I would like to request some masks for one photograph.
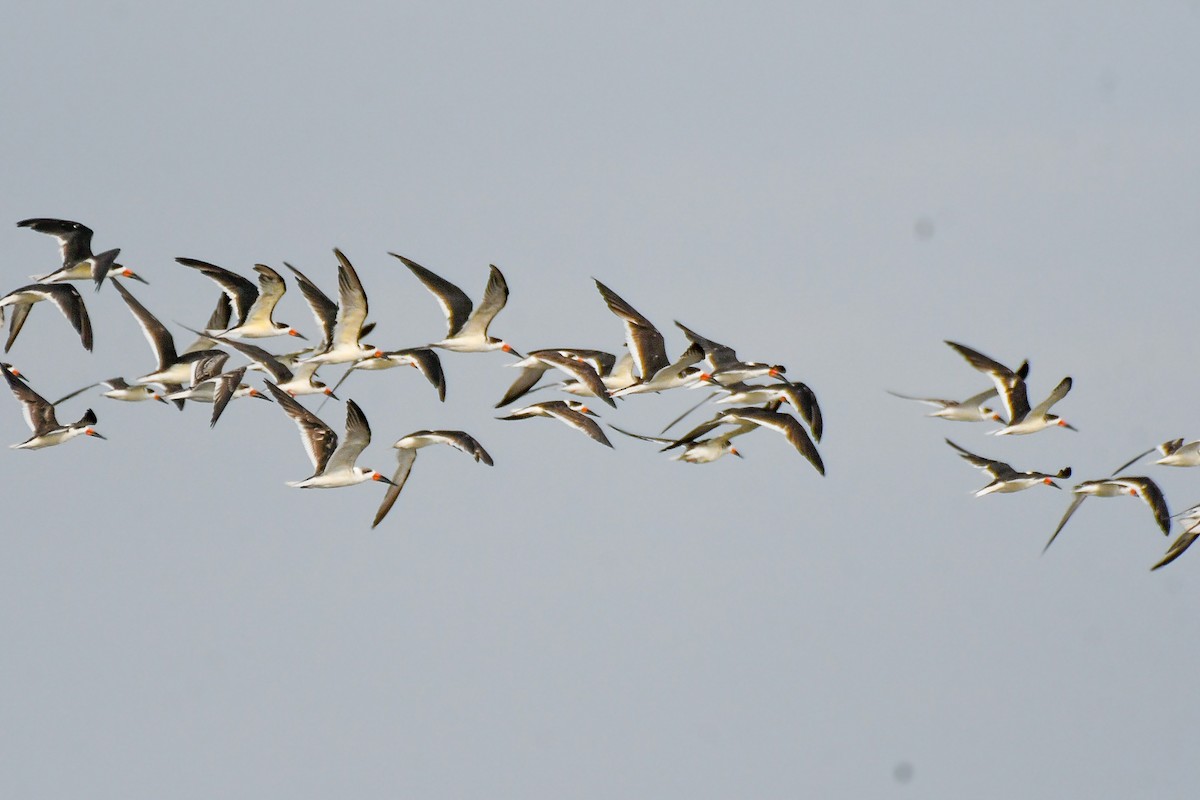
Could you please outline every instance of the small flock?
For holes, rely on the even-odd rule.
[[[314,472],[287,485],[298,488],[339,488],[373,481],[388,485],[371,527],[380,524],[397,500],[421,448],[438,444],[450,446],[491,467],[493,459],[475,437],[461,430],[416,430],[393,442],[398,464],[391,476],[357,464],[372,438],[367,416],[354,399],[347,399],[344,432],[340,435],[302,402],[301,398],[339,399],[336,393],[351,374],[407,366],[417,369],[444,401],[447,387],[438,351],[469,353],[500,351],[514,356],[517,377],[495,406],[503,409],[541,387],[545,374],[558,374],[557,390],[570,397],[528,404],[508,411],[500,420],[555,419],[605,446],[613,447],[593,407],[597,401],[613,409],[633,395],[707,386],[712,392],[687,413],[710,401],[722,410],[676,439],[664,435],[684,414],[655,436],[609,427],[629,437],[655,443],[684,463],[711,463],[728,454],[741,457],[732,440],[761,429],[777,432],[823,476],[826,470],[817,449],[824,425],[815,393],[802,382],[787,379],[783,365],[739,360],[734,350],[675,323],[689,343],[677,358],[669,358],[664,336],[649,320],[603,283],[594,281],[602,299],[624,326],[624,353],[583,348],[540,348],[521,353],[488,331],[510,296],[506,278],[494,264],[478,306],[457,286],[403,255],[392,253],[437,300],[447,321],[447,333],[439,341],[387,350],[363,341],[372,334],[367,294],[353,264],[336,248],[337,301],[297,268],[283,262],[312,312],[317,332],[310,346],[294,352],[274,352],[254,342],[284,337],[309,341],[297,326],[274,319],[277,304],[288,288],[283,275],[271,266],[255,264],[256,280],[196,258],[179,257],[176,263],[211,280],[219,291],[213,312],[203,326],[183,327],[195,339],[181,349],[170,330],[121,282],[126,279],[149,285],[146,279],[116,261],[120,250],[92,251],[93,230],[75,221],[35,217],[16,224],[58,239],[61,266],[0,297],[0,326],[9,321],[5,352],[11,351],[33,306],[48,300],[75,329],[85,350],[92,351],[94,330],[82,295],[72,282],[91,282],[97,292],[109,282],[140,326],[154,357],[154,368],[135,378],[116,377],[93,383],[51,403],[34,389],[16,365],[0,361],[0,371],[23,410],[33,436],[12,448],[31,450],[55,446],[80,436],[104,438],[97,430],[98,417],[90,407],[76,422],[60,423],[55,408],[100,385],[102,396],[118,401],[172,403],[182,410],[187,402],[211,404],[210,426],[215,426],[229,403],[242,397],[273,401],[297,427]],[[345,368],[333,387],[317,376],[320,369]],[[231,369],[228,361],[236,355],[241,363]],[[249,382],[260,372],[260,386]]]
[[[971,348],[952,341],[944,342],[977,370],[990,378],[995,386],[961,401],[919,397],[890,392],[895,396],[928,404],[938,408],[930,416],[955,421],[973,422],[990,421],[1002,425],[991,433],[998,436],[1030,434],[1055,427],[1077,430],[1064,419],[1050,412],[1051,408],[1064,399],[1073,385],[1070,377],[1063,378],[1044,400],[1032,408],[1029,403],[1027,381],[1030,365],[1025,361],[1015,371]],[[1155,463],[1168,466],[1200,466],[1200,441],[1184,443],[1183,439],[1174,439],[1140,454],[1119,467],[1110,476],[1081,481],[1072,488],[1072,501],[1043,549],[1048,549],[1084,501],[1090,497],[1133,497],[1142,500],[1150,510],[1157,526],[1165,536],[1169,536],[1172,520],[1165,497],[1159,486],[1148,476],[1119,474],[1157,449],[1164,456]],[[1041,485],[1062,488],[1056,481],[1072,477],[1069,465],[1053,473],[1017,470],[1009,464],[971,452],[947,438],[946,442],[963,459],[989,476],[991,481],[974,493],[978,497],[995,493],[1013,493]],[[1167,565],[1184,553],[1200,534],[1200,508],[1199,504],[1175,516],[1180,522],[1181,532],[1162,558],[1151,567],[1152,571]],[[994,398],[998,398],[1006,417],[987,404]]]

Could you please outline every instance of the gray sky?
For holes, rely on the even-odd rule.
[[[491,407],[513,377],[503,354],[446,354],[446,404],[410,370],[354,377],[342,393],[361,402],[376,435],[363,463],[391,472],[390,442],[417,428],[465,428],[496,457],[491,470],[449,450],[425,450],[392,516],[371,533],[379,486],[302,493],[283,484],[310,474],[294,425],[269,404],[240,401],[211,432],[206,412],[91,400],[108,440],[0,455],[7,500],[0,546],[0,794],[16,797],[1022,797],[1190,797],[1200,777],[1193,751],[1200,711],[1190,672],[1200,656],[1196,554],[1150,575],[1166,544],[1140,502],[1088,502],[1045,557],[1038,554],[1070,498],[1050,490],[972,499],[983,480],[942,443],[943,436],[1018,467],[1099,477],[1136,452],[1172,436],[1200,437],[1191,312],[1200,214],[1200,16],[1195,3],[1027,5],[980,12],[957,4],[768,5],[724,11],[681,4],[334,5],[320,12],[279,5],[27,4],[7,10],[0,49],[4,291],[53,266],[53,242],[11,224],[30,215],[80,219],[153,284],[131,288],[165,323],[201,324],[216,297],[209,282],[172,262],[188,255],[239,270],[290,260],[332,293],[336,245],[359,267],[385,347],[413,346],[443,335],[435,301],[387,251],[402,252],[479,296],[491,262],[505,270],[513,296],[492,330],[518,346],[620,347],[621,330],[590,282],[597,276],[658,324],[678,351],[674,318],[752,358],[784,363],[817,391],[826,417],[824,480],[781,441],[761,433],[742,440],[747,459],[691,468],[624,439],[611,452],[550,421],[496,422]],[[1057,410],[1081,429],[994,440],[979,427],[933,421],[883,390],[965,396],[987,385],[940,340],[957,339],[1013,366],[1028,357],[1034,396],[1071,374],[1076,388]],[[100,378],[149,372],[154,360],[119,299],[109,290],[86,296],[96,324],[96,353],[85,354],[61,319],[39,307],[10,355],[50,397]],[[649,433],[698,397],[637,397],[604,418]],[[1148,467],[1177,511],[1200,500],[1195,472]],[[28,437],[15,401],[0,398],[0,443]],[[276,316],[312,332],[309,310],[292,290]],[[332,402],[322,413],[340,432],[345,412]]]

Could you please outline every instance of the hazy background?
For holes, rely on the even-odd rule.
[[[817,391],[826,416],[823,480],[781,439],[760,432],[739,441],[748,458],[689,467],[615,434],[612,452],[551,421],[497,422],[491,407],[514,376],[503,354],[445,354],[446,404],[410,369],[354,377],[341,391],[363,405],[376,436],[361,463],[392,472],[391,442],[416,428],[465,428],[496,457],[490,470],[449,449],[425,449],[392,516],[370,532],[380,486],[303,493],[283,485],[312,472],[292,423],[272,404],[239,400],[211,432],[207,409],[120,404],[95,396],[63,408],[72,420],[90,403],[109,442],[87,440],[40,452],[0,451],[4,503],[0,562],[0,793],[7,797],[1189,797],[1197,785],[1200,552],[1150,574],[1167,545],[1142,503],[1113,499],[1086,503],[1047,555],[1038,554],[1070,498],[1051,489],[972,499],[986,479],[955,456],[942,437],[1017,466],[1098,478],[1138,451],[1173,436],[1200,436],[1194,305],[1200,233],[1200,11],[1195,3],[1011,5],[984,12],[955,3],[763,4],[724,11],[685,3],[336,4],[320,11],[287,5],[121,3],[11,5],[0,28],[0,232],[6,292],[56,265],[53,240],[12,225],[30,215],[80,219],[153,284],[129,286],[165,323],[203,324],[216,297],[212,283],[172,259],[198,257],[239,271],[287,260],[334,293],[333,245],[347,251],[370,293],[375,343],[394,349],[442,337],[438,305],[388,250],[408,255],[479,297],[490,262],[504,269],[513,295],[492,329],[521,350],[547,346],[619,348],[623,331],[590,282],[599,277],[664,329],[672,353],[683,347],[674,318],[754,359],[782,362]],[[9,356],[51,398],[96,379],[149,372],[154,358],[116,293],[84,287],[97,332],[91,356],[52,309],[37,307]],[[1068,373],[1076,388],[1057,410],[1081,429],[994,440],[977,427],[934,420],[883,390],[967,397],[987,384],[940,341],[951,337],[1013,366],[1028,357],[1035,403]],[[651,433],[699,397],[692,393],[634,398],[603,419]],[[1177,511],[1200,500],[1200,472],[1146,466]],[[28,438],[16,401],[0,397],[0,443]],[[275,317],[316,332],[299,292],[289,291]],[[344,407],[330,402],[321,414],[341,433]]]

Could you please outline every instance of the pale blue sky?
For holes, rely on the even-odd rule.
[[[1098,477],[1140,450],[1174,436],[1200,437],[1190,302],[1200,247],[1200,13],[1194,3],[1133,5],[791,4],[699,9],[688,3],[360,5],[30,4],[7,11],[1,45],[0,222],[7,290],[53,266],[53,242],[11,224],[30,215],[80,219],[153,284],[132,289],[165,323],[201,324],[214,298],[209,282],[172,262],[188,255],[239,270],[289,260],[332,293],[335,245],[354,261],[370,295],[379,345],[409,347],[443,335],[437,304],[387,250],[404,253],[478,296],[491,262],[503,268],[513,293],[493,332],[518,346],[620,347],[621,329],[591,285],[599,277],[660,326],[678,351],[674,318],[752,358],[782,363],[816,390],[826,415],[824,480],[782,442],[761,434],[742,439],[747,458],[691,468],[623,439],[612,452],[547,421],[495,422],[492,407],[512,378],[503,355],[446,355],[447,403],[409,370],[354,377],[342,393],[361,402],[376,436],[362,462],[391,472],[390,442],[417,428],[465,428],[496,457],[491,470],[450,451],[425,450],[392,516],[370,533],[379,486],[302,493],[283,484],[310,474],[293,424],[267,403],[238,403],[212,432],[205,413],[92,400],[109,441],[0,455],[6,498],[0,557],[0,795],[18,797],[927,797],[1190,797],[1200,777],[1192,751],[1200,710],[1189,672],[1200,656],[1199,554],[1150,575],[1167,544],[1139,502],[1088,502],[1045,557],[1038,554],[1070,498],[1052,489],[974,500],[981,479],[942,443],[943,436],[1018,467]],[[968,396],[986,385],[941,340],[957,339],[1013,366],[1028,357],[1034,396],[1071,374],[1076,386],[1058,410],[1081,429],[1002,439],[933,419],[883,390]],[[97,351],[86,355],[61,320],[37,308],[10,356],[51,397],[95,379],[148,372],[153,358],[117,296],[89,294]],[[651,433],[697,396],[637,397],[603,418]],[[1200,500],[1200,474],[1147,467],[1177,511]],[[27,437],[16,402],[0,398],[0,443]],[[293,290],[277,316],[312,331],[310,313]],[[332,404],[323,413],[339,431],[345,412]],[[892,776],[899,763],[914,767],[907,786]]]

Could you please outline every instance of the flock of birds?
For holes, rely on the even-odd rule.
[[[183,406],[188,401],[212,404],[210,425],[215,425],[230,401],[244,397],[273,400],[297,426],[314,470],[311,476],[287,484],[297,488],[338,488],[374,480],[389,485],[371,526],[378,525],[396,502],[421,448],[439,444],[453,447],[490,466],[494,460],[475,437],[461,430],[416,430],[394,442],[398,464],[391,477],[356,463],[371,441],[371,429],[360,405],[348,398],[342,437],[297,398],[308,396],[331,398],[352,373],[410,366],[419,370],[444,401],[446,385],[438,350],[462,353],[501,351],[516,358],[517,377],[495,406],[503,409],[535,390],[552,386],[575,399],[546,400],[513,409],[498,419],[519,420],[540,417],[558,420],[605,446],[613,446],[587,402],[598,401],[616,409],[618,400],[639,394],[708,386],[713,391],[653,436],[609,425],[620,434],[654,443],[684,463],[711,463],[728,454],[742,457],[732,440],[761,428],[779,433],[823,476],[826,470],[817,449],[824,425],[815,393],[804,383],[787,379],[782,365],[740,360],[734,350],[675,322],[690,344],[676,359],[669,358],[662,333],[643,315],[605,284],[595,281],[600,296],[624,327],[625,350],[621,356],[597,349],[541,348],[522,355],[504,340],[489,335],[489,327],[507,302],[509,291],[503,274],[494,264],[478,306],[455,285],[406,257],[392,252],[438,301],[448,324],[445,338],[419,346],[385,351],[362,340],[372,332],[366,291],[352,263],[336,248],[338,293],[336,302],[296,268],[284,262],[311,310],[321,336],[310,348],[277,354],[251,342],[282,336],[307,339],[297,328],[274,319],[275,308],[287,289],[283,276],[270,266],[255,264],[256,282],[227,269],[192,258],[176,258],[177,263],[212,280],[220,290],[215,308],[204,328],[185,328],[197,338],[180,351],[170,331],[120,281],[148,282],[117,261],[119,250],[92,253],[92,230],[75,221],[35,217],[16,224],[57,238],[62,265],[0,298],[0,327],[9,316],[5,353],[12,348],[34,304],[49,300],[75,328],[85,349],[92,350],[92,326],[82,295],[70,282],[91,281],[97,291],[110,282],[142,329],[156,360],[154,369],[130,381],[117,377],[91,384],[51,403],[37,392],[17,367],[0,361],[0,372],[22,406],[33,435],[14,449],[40,449],[81,436],[101,437],[92,408],[73,423],[59,423],[55,407],[101,384],[104,397],[126,402],[155,401]],[[963,344],[945,342],[974,368],[989,377],[994,387],[961,401],[893,394],[937,407],[931,416],[957,422],[998,422],[994,435],[1028,435],[1053,427],[1074,428],[1050,410],[1071,391],[1071,377],[1063,378],[1040,404],[1029,405],[1027,360],[1014,370]],[[1148,476],[1118,474],[1157,449],[1165,466],[1200,466],[1200,442],[1174,439],[1138,455],[1108,476],[1075,484],[1072,501],[1046,545],[1047,549],[1087,497],[1136,496],[1148,505],[1160,530],[1169,537],[1172,518],[1160,487]],[[991,477],[975,495],[1016,492],[1072,477],[1070,466],[1051,473],[1018,470],[1007,463],[980,455],[945,439],[959,456]],[[1179,514],[1181,533],[1152,570],[1173,562],[1200,536],[1200,503]],[[723,409],[679,437],[666,436],[668,430],[707,402]],[[343,365],[346,369],[332,388],[317,377],[318,369]],[[261,390],[245,382],[251,371],[264,373]],[[541,384],[552,370],[563,376],[558,384]],[[227,370],[235,352],[245,362]],[[1003,415],[987,404],[998,397]]]
[[[86,350],[92,351],[92,326],[82,295],[70,282],[91,280],[97,292],[109,282],[137,321],[156,358],[155,369],[129,381],[120,376],[89,385],[51,403],[38,393],[15,365],[0,363],[5,381],[22,406],[32,437],[11,447],[30,450],[58,445],[80,436],[104,438],[96,429],[97,416],[90,407],[76,423],[59,423],[56,407],[101,384],[104,397],[127,402],[155,401],[184,407],[187,401],[212,404],[210,424],[214,426],[231,400],[246,397],[275,401],[297,426],[315,472],[288,485],[298,488],[338,488],[376,480],[389,486],[371,525],[378,525],[396,502],[421,448],[437,444],[453,447],[490,466],[494,460],[474,436],[460,430],[418,430],[395,441],[398,464],[391,477],[356,463],[372,439],[368,419],[356,401],[347,398],[345,428],[342,437],[296,398],[321,395],[324,404],[353,372],[412,366],[420,371],[444,401],[446,385],[438,350],[462,353],[500,351],[513,355],[519,374],[495,407],[503,409],[534,390],[552,369],[564,377],[555,387],[575,399],[550,399],[513,409],[499,419],[518,420],[542,417],[558,420],[605,446],[613,446],[587,402],[598,401],[616,409],[618,398],[688,387],[711,387],[711,393],[687,413],[709,402],[724,408],[677,439],[665,435],[686,413],[652,436],[610,427],[625,435],[654,443],[686,463],[710,463],[728,454],[741,457],[732,440],[761,428],[781,434],[822,476],[826,471],[816,447],[824,427],[816,396],[805,383],[789,381],[782,365],[742,361],[733,349],[706,338],[677,322],[690,344],[678,358],[669,358],[662,333],[645,317],[598,279],[595,284],[603,300],[624,326],[625,352],[620,356],[596,349],[544,348],[521,354],[505,341],[489,335],[489,327],[507,302],[509,290],[502,272],[492,265],[484,294],[477,307],[461,289],[408,258],[393,253],[438,301],[449,325],[446,336],[437,342],[388,351],[362,341],[375,327],[368,319],[368,296],[352,263],[336,248],[338,292],[336,302],[296,268],[284,262],[315,317],[320,336],[312,346],[296,352],[274,353],[251,342],[282,336],[308,339],[298,330],[272,316],[287,287],[281,274],[267,265],[255,264],[256,282],[227,269],[193,258],[176,258],[177,263],[212,280],[220,288],[216,306],[204,328],[188,329],[197,339],[179,350],[172,334],[120,281],[149,282],[118,262],[119,249],[92,253],[92,230],[75,221],[35,217],[16,224],[58,239],[62,266],[0,297],[0,327],[9,313],[5,353],[12,348],[34,304],[49,300],[72,325]],[[318,369],[345,365],[346,369],[332,388],[317,377]],[[260,389],[245,382],[250,371],[266,373]],[[246,362],[227,370],[234,353]],[[787,403],[800,417],[781,410]]]
[[[996,436],[1032,434],[1053,427],[1075,430],[1066,420],[1050,412],[1051,408],[1066,397],[1072,386],[1071,377],[1063,378],[1044,401],[1033,407],[1029,405],[1027,382],[1029,364],[1026,360],[1015,371],[970,347],[951,341],[945,342],[977,370],[991,378],[994,387],[961,401],[913,396],[890,392],[895,396],[928,404],[937,408],[930,416],[961,422],[998,422],[1002,427],[991,432]],[[1200,466],[1200,442],[1174,439],[1141,453],[1120,466],[1108,477],[1081,481],[1073,487],[1072,501],[1043,549],[1047,550],[1086,498],[1128,496],[1140,499],[1151,509],[1157,527],[1169,537],[1172,517],[1161,488],[1148,476],[1119,474],[1156,450],[1163,456],[1155,463],[1178,467]],[[961,458],[990,475],[991,481],[974,493],[977,497],[994,493],[1013,493],[1041,485],[1062,488],[1055,480],[1070,478],[1073,470],[1067,466],[1052,474],[1038,471],[1019,471],[1007,463],[973,453],[947,438],[946,442]],[[1174,561],[1200,536],[1200,503],[1176,515],[1182,531],[1161,559],[1150,568],[1154,571]],[[986,404],[997,397],[1008,417],[1003,416]]]

